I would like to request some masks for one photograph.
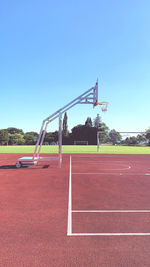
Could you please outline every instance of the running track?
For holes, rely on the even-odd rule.
[[[22,155],[12,155],[0,154],[0,216],[0,266],[5,267],[47,267],[59,267],[90,266],[94,267],[105,266],[150,266],[150,155],[64,155],[62,168],[58,169],[56,163],[41,165],[35,167],[16,169],[14,167],[16,159]]]

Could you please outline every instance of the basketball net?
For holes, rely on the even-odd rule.
[[[107,111],[108,105],[110,103],[106,102],[102,101],[104,102],[99,102],[95,103],[95,106],[100,105],[101,107],[102,112],[106,113],[105,112]]]

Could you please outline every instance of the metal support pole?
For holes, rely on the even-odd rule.
[[[43,130],[45,122],[43,121],[40,131],[37,141],[35,149],[33,156],[33,161],[36,156],[37,151],[39,144],[40,143]]]
[[[45,137],[47,127],[48,123],[48,121],[45,126],[45,130],[44,128],[42,135],[43,134],[41,137],[41,140],[39,148],[37,153],[37,157],[39,160],[39,156],[42,145]]]
[[[59,168],[61,168],[62,158],[62,113],[59,113],[59,129],[58,136],[59,150]]]
[[[100,132],[97,132],[97,152],[101,151],[100,150],[100,139],[99,141]]]

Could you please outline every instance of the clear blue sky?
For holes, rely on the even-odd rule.
[[[11,1],[1,1],[0,14],[0,94],[1,98],[0,111],[0,129],[14,126],[25,131],[39,131],[42,120],[94,85],[98,77],[99,81],[99,101],[108,101],[110,105],[106,115],[101,114],[99,107],[93,109],[91,105],[79,105],[68,112],[68,121],[69,129],[78,124],[84,123],[87,117],[95,118],[98,112],[102,116],[102,120],[112,129],[114,128],[119,131],[143,131],[150,126],[150,8],[150,1],[140,0],[107,0],[103,1],[99,0],[60,0],[56,1],[46,0]],[[56,131],[58,122],[53,122],[47,131]]]

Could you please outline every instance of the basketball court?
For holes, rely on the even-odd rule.
[[[1,240],[0,262],[1,266],[12,266],[12,261],[14,266],[130,266],[141,266],[148,265],[150,261],[149,247],[150,241],[150,168],[149,163],[150,159],[150,155],[83,155],[85,154],[64,155],[63,160],[62,169],[58,168],[56,162],[43,162],[33,167],[15,169],[15,162],[19,155],[6,155],[0,155],[0,184],[1,192],[0,196],[1,210],[0,232]]]

